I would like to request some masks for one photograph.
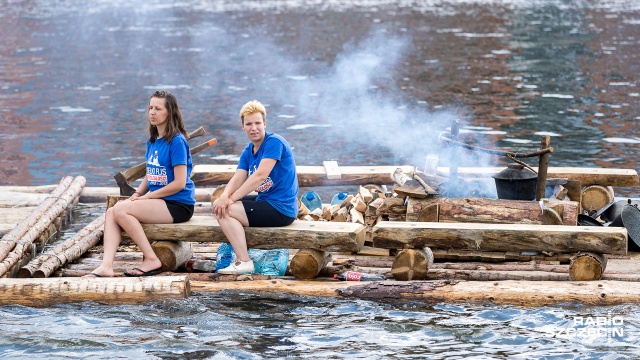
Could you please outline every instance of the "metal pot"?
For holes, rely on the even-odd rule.
[[[495,181],[497,193],[499,199],[516,200],[535,200],[536,194],[537,174],[530,170],[519,164],[509,164],[506,169],[495,175],[493,177]]]

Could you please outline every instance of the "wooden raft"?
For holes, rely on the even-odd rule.
[[[316,222],[295,220],[293,224],[285,227],[249,227],[245,229],[248,247],[262,249],[278,249],[282,248],[297,249],[311,248],[334,252],[357,252],[362,249],[365,239],[365,228],[362,224],[352,223],[330,222]],[[176,224],[144,224],[143,228],[149,240],[154,241],[180,241],[221,243],[228,242],[214,216],[200,215],[195,215],[188,222]]]
[[[626,228],[552,225],[504,224],[413,222],[384,221],[377,223],[373,230],[372,239],[374,247],[380,248],[397,249],[409,248],[420,249],[427,247],[435,249],[460,249],[486,251],[532,251],[548,253],[575,253],[580,251],[604,254],[627,254],[627,232]]]

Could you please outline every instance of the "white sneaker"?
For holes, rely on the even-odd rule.
[[[228,266],[228,267],[218,270],[218,274],[252,274],[254,271],[254,264],[252,260],[245,262],[237,260],[233,263]]]

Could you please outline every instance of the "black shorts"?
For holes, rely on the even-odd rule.
[[[289,217],[284,215],[277,210],[266,201],[256,201],[254,196],[246,196],[241,200],[247,216],[250,227],[277,227],[290,225],[297,218],[293,217]]]
[[[169,211],[173,219],[173,223],[180,223],[188,221],[193,216],[194,210],[194,205],[187,205],[176,201],[168,200],[164,200]]]

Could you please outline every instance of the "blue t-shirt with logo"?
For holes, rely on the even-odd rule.
[[[169,143],[163,138],[157,138],[153,144],[147,139],[146,160],[146,174],[149,190],[153,192],[165,186],[173,181],[175,177],[174,172],[174,167],[178,165],[187,165],[187,179],[185,187],[179,192],[163,198],[165,200],[170,200],[179,202],[188,205],[195,205],[195,186],[193,182],[190,178],[192,169],[192,159],[188,143],[185,137],[182,133],[177,133]]]
[[[240,157],[238,169],[247,170],[249,176],[253,174],[258,169],[261,159],[265,158],[277,160],[275,165],[268,177],[265,180],[256,190],[258,193],[257,201],[266,201],[278,211],[284,215],[290,217],[297,217],[298,209],[298,183],[295,160],[290,146],[286,140],[278,134],[272,133],[266,133],[265,138],[257,152],[252,154],[253,144],[251,143],[244,149]]]

